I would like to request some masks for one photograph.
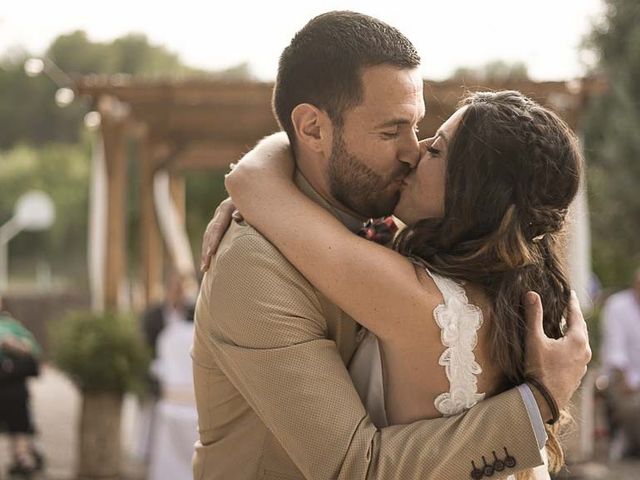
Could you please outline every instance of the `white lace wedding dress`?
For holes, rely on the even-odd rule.
[[[444,416],[459,414],[472,407],[484,398],[486,394],[478,392],[477,377],[483,370],[476,361],[474,352],[477,342],[477,332],[483,321],[482,311],[476,306],[469,303],[464,288],[453,280],[432,273],[427,270],[442,294],[444,302],[434,310],[434,318],[441,330],[441,341],[446,348],[439,360],[439,364],[444,367],[450,386],[449,391],[439,394],[434,403],[438,411]],[[384,386],[381,354],[377,338],[371,332],[367,331],[350,364],[349,370],[354,384],[374,424],[380,428],[388,426],[384,400]],[[534,469],[535,480],[549,480],[550,476],[545,465]],[[513,480],[512,474],[508,479]]]

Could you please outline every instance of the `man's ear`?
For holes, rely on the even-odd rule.
[[[296,106],[291,113],[291,118],[293,126],[295,130],[297,142],[312,151],[319,153],[326,153],[331,147],[332,124],[327,114],[313,105],[307,103],[303,103]]]

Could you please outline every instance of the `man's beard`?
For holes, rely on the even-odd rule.
[[[353,211],[367,218],[377,218],[390,215],[398,202],[400,195],[400,189],[391,187],[394,182],[407,176],[411,167],[401,168],[394,177],[386,178],[373,171],[361,160],[347,150],[341,131],[336,128],[334,137],[328,170],[330,191],[334,198]]]

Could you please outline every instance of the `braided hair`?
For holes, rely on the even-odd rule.
[[[524,382],[525,375],[525,344],[526,328],[523,299],[528,290],[540,293],[544,310],[544,330],[549,337],[558,338],[562,335],[562,320],[569,304],[570,288],[561,257],[562,231],[569,206],[578,191],[582,168],[582,160],[576,136],[557,115],[516,91],[474,92],[460,103],[466,108],[448,147],[445,186],[444,214],[442,218],[423,219],[401,231],[395,239],[394,248],[404,255],[415,259],[436,273],[461,281],[468,281],[482,288],[490,303],[492,320],[489,329],[489,350],[493,361],[501,370],[504,380],[501,391]],[[563,453],[551,431],[549,449],[551,461],[561,466]]]

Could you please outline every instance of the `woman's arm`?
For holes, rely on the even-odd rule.
[[[425,293],[417,277],[413,264],[396,252],[354,235],[334,217],[299,191],[292,180],[294,163],[286,137],[272,135],[245,156],[227,177],[225,183],[234,203],[246,220],[272,242],[307,279],[343,310],[378,336],[388,340],[415,334],[415,329],[406,324],[406,319],[415,318],[416,308],[424,309]]]

